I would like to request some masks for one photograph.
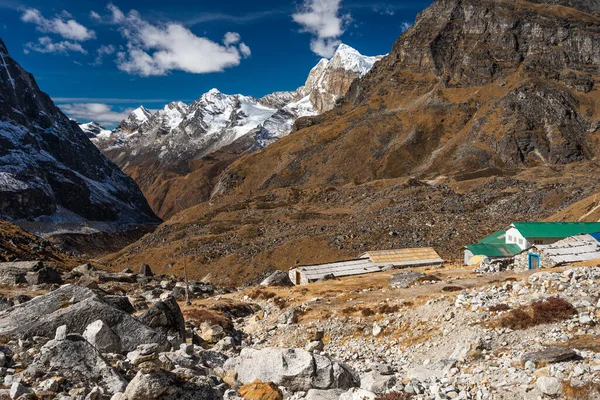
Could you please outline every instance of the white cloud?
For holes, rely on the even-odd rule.
[[[128,108],[120,110],[116,110],[111,106],[104,103],[81,103],[77,104],[59,104],[59,106],[65,114],[81,123],[84,123],[94,121],[106,126],[113,126],[119,123],[129,115],[133,110],[133,108]]]
[[[342,42],[338,39],[345,31],[346,27],[351,20],[350,15],[340,15],[341,0],[305,0],[300,11],[292,15],[293,20],[302,26],[302,31],[310,33],[314,36],[311,41],[311,50],[318,55],[324,57],[332,57],[337,47]]]
[[[110,3],[107,7],[108,9],[111,13],[112,18],[111,22],[117,24],[122,22],[125,21],[125,16],[123,12],[117,7],[114,4]]]
[[[96,12],[92,10],[91,12],[90,10],[90,18],[94,21],[98,22],[102,21],[102,17]]]
[[[404,21],[401,25],[401,32],[403,33],[407,31],[411,28],[413,24],[407,21]]]
[[[379,14],[384,15],[390,16],[394,16],[396,12],[392,6],[388,5],[381,5],[377,4],[372,7],[372,11]]]
[[[95,60],[94,65],[101,65],[103,61],[104,56],[110,55],[115,53],[117,51],[116,50],[115,46],[111,45],[102,45],[97,50],[97,55]]]
[[[223,41],[224,45],[228,46],[234,44],[238,43],[241,39],[239,33],[231,32],[227,32],[224,37]]]
[[[246,58],[250,56],[251,54],[251,49],[244,43],[240,43],[239,48],[242,55]]]
[[[162,105],[171,101],[173,99],[163,98],[147,98],[143,99],[127,98],[105,98],[83,97],[53,97],[52,100],[56,103],[107,103],[116,104],[135,103],[140,104],[145,103],[156,103]],[[188,99],[186,100],[181,100],[184,101],[190,102],[196,99]]]
[[[29,54],[30,51],[33,51],[41,53],[64,54],[71,52],[77,52],[85,54],[87,53],[85,49],[78,43],[73,42],[65,40],[65,41],[54,42],[50,37],[45,36],[38,39],[38,42],[30,42],[26,44],[24,50],[25,54]]]
[[[21,17],[22,22],[35,24],[40,32],[49,33],[53,33],[59,35],[65,39],[77,41],[84,41],[95,38],[95,32],[90,30],[73,19],[71,15],[65,11],[50,19],[46,19],[38,9],[30,8],[24,11]]]
[[[167,75],[170,71],[177,70],[199,74],[203,73],[220,72],[227,68],[239,65],[242,58],[249,56],[251,52],[247,45],[240,43],[240,35],[233,32],[228,32],[223,39],[223,45],[206,38],[197,36],[182,24],[174,22],[170,22],[159,25],[154,25],[144,20],[138,12],[133,10],[126,14],[113,4],[109,4],[108,8],[111,14],[110,22],[119,26],[119,30],[123,37],[127,40],[126,49],[117,53],[117,67],[127,73],[143,76]]]

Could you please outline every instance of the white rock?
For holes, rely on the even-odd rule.
[[[561,393],[562,389],[562,385],[560,380],[556,378],[543,376],[539,378],[536,382],[536,387],[544,394],[552,396]]]
[[[375,337],[379,336],[382,333],[383,329],[379,324],[375,322],[373,325],[372,331],[372,335]]]
[[[10,391],[10,395],[11,399],[16,399],[23,395],[30,393],[31,390],[19,382],[14,382],[11,386]]]
[[[84,331],[83,335],[89,343],[93,345],[96,349],[102,353],[121,353],[122,350],[120,337],[114,333],[114,331],[106,324],[102,320],[98,320],[88,325]]]
[[[65,325],[61,325],[63,326],[59,326],[56,330],[55,336],[55,340],[60,341],[60,340],[64,340],[66,339],[67,331],[67,326]]]
[[[363,389],[357,388],[353,388],[339,396],[339,400],[375,400],[377,396],[373,393]]]

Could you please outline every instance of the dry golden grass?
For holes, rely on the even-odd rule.
[[[596,400],[600,398],[600,385],[596,383],[591,382],[583,386],[577,387],[571,386],[569,382],[565,381],[562,388],[563,393],[565,400]]]
[[[539,325],[559,322],[568,318],[577,313],[572,304],[562,299],[554,297],[543,301],[537,301],[530,304],[530,305],[511,310],[503,315],[491,324],[504,328],[509,328],[515,330],[525,329]]]

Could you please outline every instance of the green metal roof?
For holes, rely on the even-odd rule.
[[[479,243],[488,244],[502,244],[506,243],[505,234],[506,234],[506,230],[500,230],[496,232],[480,240],[479,239]]]
[[[521,234],[524,238],[565,238],[576,235],[600,232],[600,222],[516,222],[512,224]]]
[[[469,251],[475,256],[480,255],[488,257],[511,257],[522,252],[521,248],[517,245],[513,244],[471,244],[466,246]]]

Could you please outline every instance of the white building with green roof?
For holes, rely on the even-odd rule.
[[[464,263],[467,265],[472,265],[480,262],[485,259],[492,260],[511,258],[520,253],[534,246],[539,246],[550,245],[567,238],[578,235],[595,233],[600,232],[600,222],[514,222],[507,228],[496,232],[489,236],[480,240],[478,244],[470,244],[465,247],[464,254]]]

